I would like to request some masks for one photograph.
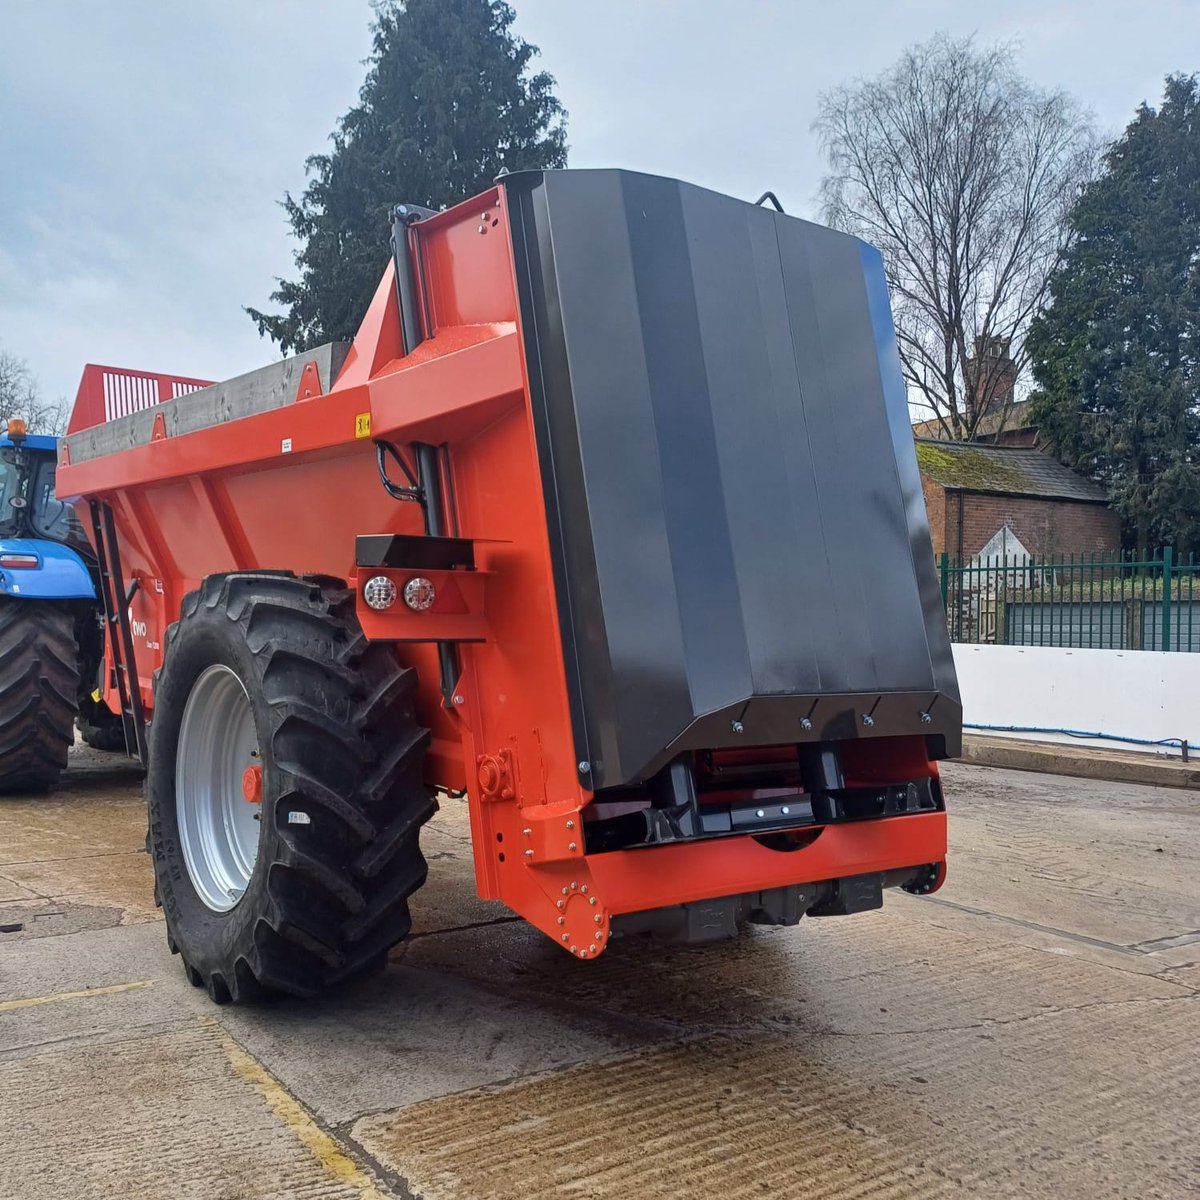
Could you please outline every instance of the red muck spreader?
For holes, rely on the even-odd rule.
[[[697,941],[733,934],[743,921],[777,924],[880,907],[885,887],[931,892],[943,879],[947,827],[935,760],[959,751],[961,710],[929,542],[881,261],[875,250],[844,234],[668,179],[608,170],[522,173],[443,213],[395,209],[391,262],[352,345],[330,344],[222,384],[117,371],[104,386],[89,367],[61,458],[59,492],[87,502],[108,619],[106,700],[147,756],[151,849],[170,947],[215,1000],[251,1000],[270,990],[307,994],[376,965],[410,930],[408,899],[427,877],[418,837],[440,794],[467,795],[479,895],[504,902],[577,959],[596,958],[622,930]]]

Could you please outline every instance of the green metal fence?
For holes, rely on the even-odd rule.
[[[1200,563],[1192,554],[1181,558],[1169,546],[1148,558],[1108,554],[1012,558],[1007,556],[958,561],[943,553],[939,562],[941,591],[952,641],[980,644],[1200,652]]]

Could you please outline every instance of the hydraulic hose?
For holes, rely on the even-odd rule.
[[[1189,747],[1188,739],[1177,738],[1151,739],[1112,734],[1096,731],[1084,731],[1066,728],[1058,728],[1027,726],[975,724],[964,722],[963,728],[971,730],[1016,733],[1021,732],[1064,735],[1085,739],[1111,740],[1129,744],[1152,746],[1176,747],[1181,750],[1183,761],[1188,761]]]

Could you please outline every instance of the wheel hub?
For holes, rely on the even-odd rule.
[[[228,912],[238,903],[250,882],[257,856],[261,829],[261,772],[253,714],[245,688],[234,671],[219,663],[202,671],[188,698],[181,723],[176,763],[176,804],[181,847],[191,882],[203,903],[214,912]]]

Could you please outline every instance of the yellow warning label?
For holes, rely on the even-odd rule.
[[[369,412],[357,414],[355,420],[355,434],[356,438],[363,438],[370,437],[371,433],[371,414]]]
[[[92,691],[91,695],[91,699],[96,703],[100,703],[102,698],[100,690],[97,688]]]

